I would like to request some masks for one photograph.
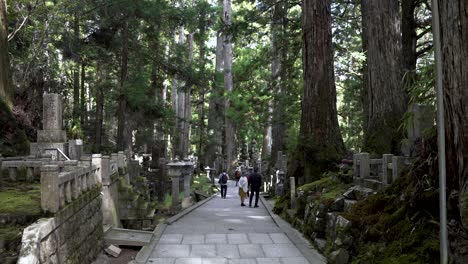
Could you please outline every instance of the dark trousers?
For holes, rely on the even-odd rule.
[[[227,189],[227,185],[222,185],[220,186],[221,188],[221,196],[222,198],[226,198]]]
[[[255,193],[255,206],[258,206],[259,196],[259,194],[260,188],[252,188],[251,193],[250,191],[249,206],[253,205],[252,204],[252,201]]]

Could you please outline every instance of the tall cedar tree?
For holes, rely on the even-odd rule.
[[[364,87],[363,91],[364,109],[364,150],[373,153],[381,154],[386,153],[398,153],[403,134],[399,129],[402,118],[407,108],[407,96],[401,84],[402,73],[401,66],[401,50],[400,23],[399,6],[398,1],[390,0],[372,1],[374,0],[362,0],[363,47],[367,53],[367,64],[364,71]]]
[[[14,92],[11,80],[9,59],[8,56],[8,44],[7,37],[8,39],[6,8],[6,4],[5,0],[0,0],[0,98],[5,101],[8,106],[12,107],[13,103],[13,96]]]
[[[440,1],[440,12],[443,66],[444,108],[445,117],[446,147],[448,184],[450,189],[458,189],[459,193],[459,197],[460,215],[464,228],[468,229],[468,121],[468,81],[468,39],[468,5],[467,1],[458,0],[454,1]]]
[[[224,44],[224,84],[225,90],[228,95],[233,91],[232,60],[233,62],[232,41],[232,35],[231,31],[232,21],[232,15],[231,0],[224,0],[224,10],[223,14],[224,28],[224,37],[225,35]],[[230,171],[231,166],[234,166],[237,160],[236,141],[236,128],[234,122],[226,114],[231,107],[231,102],[229,98],[225,98],[225,141],[224,145],[225,147],[224,152],[226,161],[227,171]]]
[[[300,142],[299,149],[300,157],[303,162],[305,181],[310,182],[318,179],[324,168],[330,164],[330,162],[336,161],[343,155],[345,150],[338,124],[336,104],[336,90],[334,78],[333,50],[332,43],[331,18],[331,0],[325,0],[311,1],[303,0],[303,19],[302,23],[303,31],[303,53],[304,87],[302,102],[302,111],[300,129]]]

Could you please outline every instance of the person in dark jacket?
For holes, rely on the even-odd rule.
[[[258,168],[255,167],[253,173],[249,175],[249,178],[248,183],[250,187],[250,194],[249,203],[249,207],[252,207],[252,201],[255,194],[255,203],[254,207],[258,207],[259,194],[261,185],[261,180],[262,182],[261,176],[262,175],[258,174]]]

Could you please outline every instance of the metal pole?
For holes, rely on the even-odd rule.
[[[446,202],[446,165],[445,142],[444,106],[443,96],[442,69],[441,39],[440,34],[440,22],[438,0],[432,0],[432,16],[433,24],[432,26],[435,51],[436,77],[437,103],[437,117],[438,151],[439,179],[439,191],[440,207],[439,211],[440,215],[440,263],[444,264],[448,263],[448,246],[447,225]]]

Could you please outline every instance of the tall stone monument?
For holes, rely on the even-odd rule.
[[[44,94],[43,99],[43,130],[38,130],[37,135],[37,143],[30,143],[30,151],[31,155],[43,156],[44,154],[51,155],[53,160],[62,160],[64,159],[60,153],[60,150],[63,154],[68,155],[68,146],[66,133],[63,129],[63,104],[61,95],[51,93],[53,94]]]

